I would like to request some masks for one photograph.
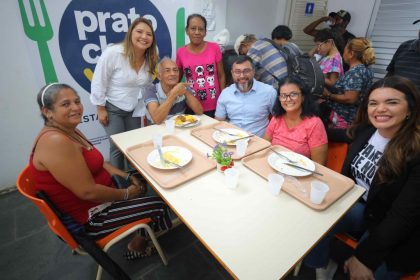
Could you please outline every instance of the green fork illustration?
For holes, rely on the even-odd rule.
[[[53,37],[53,32],[50,20],[43,0],[39,0],[40,6],[42,12],[42,16],[44,20],[44,26],[41,25],[37,11],[33,0],[29,0],[30,8],[32,16],[33,22],[33,26],[30,25],[23,1],[24,0],[18,0],[23,26],[26,36],[30,39],[37,42],[39,52],[44,74],[45,82],[48,83],[56,82],[58,81],[48,46],[47,42]]]

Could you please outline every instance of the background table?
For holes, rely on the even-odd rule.
[[[150,183],[154,189],[232,276],[241,279],[279,279],[295,266],[317,242],[363,194],[363,188],[356,186],[325,211],[316,211],[304,205],[284,192],[275,197],[268,192],[266,181],[242,165],[239,160],[234,163],[239,169],[241,173],[237,189],[232,190],[225,187],[223,174],[219,173],[216,169],[173,189],[163,189],[137,166],[136,167]],[[152,139],[153,135],[157,133],[168,134],[164,125],[154,125],[111,136],[112,139],[124,153],[129,147]],[[176,128],[174,134],[205,153],[210,153],[212,148],[190,135],[190,128]],[[200,116],[202,124],[210,124],[218,121],[204,115]]]

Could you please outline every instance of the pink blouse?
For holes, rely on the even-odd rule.
[[[272,138],[272,145],[281,145],[295,152],[310,158],[310,150],[312,149],[328,143],[327,136],[323,123],[319,117],[306,117],[296,127],[290,128],[287,125],[283,117],[273,117],[270,122],[265,133]]]

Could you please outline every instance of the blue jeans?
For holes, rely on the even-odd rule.
[[[108,118],[109,122],[108,126],[104,127],[107,134],[109,136],[131,130],[136,129],[141,127],[141,117],[132,117],[132,112],[129,112],[122,110],[108,102],[107,102],[105,107],[108,114]],[[123,154],[113,142],[110,138],[110,162],[113,166],[123,170],[125,169],[124,158]]]
[[[364,224],[364,220],[363,213],[364,215],[365,203],[358,202],[354,205],[353,205],[345,215],[330,231],[311,251],[304,259],[304,263],[308,266],[314,268],[319,268],[327,266],[328,262],[330,258],[329,253],[329,247],[331,238],[333,238],[335,234],[339,233],[352,232],[363,232],[367,229]]]

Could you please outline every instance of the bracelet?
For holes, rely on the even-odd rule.
[[[129,195],[128,191],[128,187],[127,189],[126,187],[123,200],[125,201],[128,200]]]

